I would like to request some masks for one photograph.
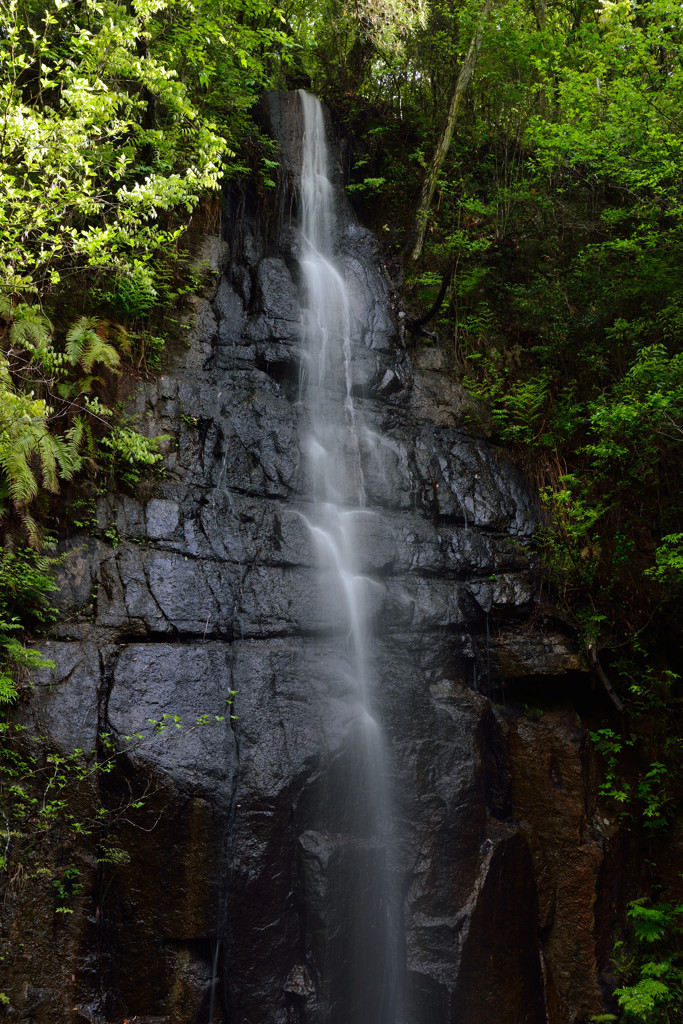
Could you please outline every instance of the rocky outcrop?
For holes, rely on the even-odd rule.
[[[333,639],[346,629],[341,606],[319,588],[316,560],[305,519],[307,487],[300,449],[307,414],[299,402],[302,308],[295,267],[296,234],[285,218],[266,231],[256,207],[227,205],[224,240],[206,238],[200,255],[213,269],[213,285],[197,302],[186,348],[156,381],[141,386],[129,410],[152,434],[169,433],[177,440],[152,497],[110,494],[99,503],[100,538],[73,536],[60,598],[63,615],[46,649],[58,668],[39,677],[26,717],[57,747],[92,749],[102,728],[128,750],[91,796],[106,806],[149,787],[141,814],[119,824],[116,840],[128,861],[106,872],[90,851],[83,894],[58,964],[41,948],[42,994],[29,994],[36,968],[16,959],[4,984],[12,1000],[11,1018],[39,1024],[131,1018],[186,1024],[197,1022],[348,1024],[335,1017],[334,984],[345,973],[343,922],[330,919],[329,887],[345,885],[357,900],[374,900],[362,887],[373,847],[346,841],[345,806],[325,802],[355,757],[347,665]],[[579,723],[559,714],[533,724],[491,703],[506,677],[549,677],[582,667],[562,636],[529,625],[537,585],[528,546],[537,524],[534,500],[511,464],[486,441],[486,414],[429,361],[416,367],[398,333],[395,300],[375,241],[341,204],[340,260],[353,295],[353,387],[360,419],[367,508],[356,513],[373,623],[371,662],[375,701],[388,741],[398,841],[394,871],[404,895],[402,931],[406,969],[403,1020],[424,1024],[571,1024],[600,1009],[591,921],[607,830],[586,798],[587,759]],[[294,97],[274,95],[267,102],[283,148],[285,170],[274,209],[294,210],[299,128]],[[186,728],[157,730],[164,715],[178,716]]]

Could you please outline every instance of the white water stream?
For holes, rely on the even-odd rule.
[[[373,710],[369,645],[374,591],[379,584],[363,574],[358,554],[358,528],[361,518],[373,514],[366,510],[360,437],[351,389],[351,338],[349,298],[341,267],[334,262],[336,227],[334,192],[328,173],[328,155],[322,106],[316,98],[300,90],[304,126],[301,183],[301,272],[304,284],[304,339],[305,361],[300,395],[311,421],[306,447],[312,506],[308,522],[318,553],[321,603],[335,612],[334,632],[340,639],[351,677],[349,689],[355,727],[349,743],[354,755],[343,782],[346,792],[329,793],[328,798],[351,810],[350,836],[338,837],[348,864],[355,864],[355,874],[346,867],[332,889],[330,918],[338,923],[326,957],[331,977],[323,980],[330,1003],[330,1024],[395,1024],[398,995],[398,933],[395,888],[391,881],[391,811],[388,790],[384,736]]]

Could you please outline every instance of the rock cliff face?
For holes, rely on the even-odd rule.
[[[45,647],[58,669],[40,677],[26,715],[59,749],[90,748],[103,728],[119,737],[150,731],[148,719],[226,715],[226,697],[235,692],[225,721],[178,732],[171,728],[135,746],[86,798],[112,806],[123,792],[151,787],[141,817],[120,826],[116,839],[131,859],[114,870],[94,863],[93,850],[77,853],[86,885],[70,920],[51,922],[49,898],[36,891],[12,925],[16,938],[35,943],[36,959],[15,957],[4,986],[12,998],[11,1019],[38,1022],[143,1020],[248,1024],[335,1023],[334,986],[344,971],[343,921],[334,920],[328,893],[340,878],[350,879],[362,896],[369,850],[344,842],[343,808],[331,814],[324,799],[353,758],[346,664],[331,641],[338,630],[339,612],[318,588],[315,555],[304,519],[307,489],[300,454],[304,412],[299,402],[301,295],[296,275],[296,193],[301,129],[295,94],[275,94],[266,103],[285,167],[272,219],[243,195],[227,203],[223,239],[205,238],[201,255],[212,266],[214,286],[198,300],[186,350],[158,380],[140,387],[131,410],[151,432],[176,436],[163,481],[147,500],[116,494],[101,501],[99,526],[119,542],[76,538],[61,581],[62,620]],[[533,500],[513,468],[485,439],[485,414],[440,372],[436,353],[414,359],[405,346],[378,246],[340,200],[340,262],[352,293],[354,394],[366,428],[362,454],[370,515],[358,517],[363,568],[374,584],[372,663],[393,778],[406,978],[404,1020],[413,1024],[571,1024],[601,1010],[594,906],[601,890],[611,826],[595,814],[585,736],[575,714],[563,706],[535,720],[505,709],[505,680],[579,673],[581,666],[563,638],[531,626],[537,584],[527,549],[537,523]]]

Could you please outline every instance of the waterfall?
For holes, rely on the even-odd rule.
[[[336,922],[333,935],[327,935],[321,981],[330,1007],[330,1024],[394,1024],[398,997],[398,920],[396,887],[392,882],[392,829],[384,735],[373,708],[373,680],[369,656],[373,600],[380,585],[364,574],[358,556],[357,532],[360,517],[372,515],[366,508],[361,452],[361,436],[351,389],[351,322],[349,300],[342,268],[334,262],[336,227],[334,190],[329,177],[325,126],[321,104],[316,98],[300,90],[304,129],[300,192],[301,273],[304,295],[304,355],[300,397],[309,422],[305,453],[311,510],[306,518],[315,543],[319,569],[320,601],[335,610],[335,637],[349,666],[348,698],[352,705],[353,732],[347,739],[353,753],[346,772],[324,797],[330,804],[327,819],[336,823],[338,847],[344,850],[343,867],[330,882],[330,919]]]

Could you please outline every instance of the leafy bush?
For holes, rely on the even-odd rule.
[[[56,493],[60,479],[70,479],[80,467],[81,459],[78,452],[83,435],[83,425],[78,420],[61,435],[50,431],[49,422],[51,411],[44,399],[35,399],[29,394],[18,392],[14,389],[6,361],[0,352],[0,523],[4,524],[12,514],[17,518],[29,542],[37,548],[40,544],[40,531],[31,506],[41,490]]]
[[[632,924],[634,942],[638,951],[640,962],[636,970],[636,978],[630,983],[614,990],[625,1020],[649,1024],[672,1024],[679,1019],[678,1014],[683,998],[683,962],[681,958],[680,942],[683,937],[683,907],[663,902],[648,905],[645,898],[632,901],[629,906],[628,916]]]
[[[169,434],[150,438],[144,436],[130,426],[120,425],[113,428],[100,442],[101,458],[103,464],[110,467],[116,478],[123,483],[132,487],[136,485],[148,469],[155,466],[164,459],[159,447],[162,443],[171,439]]]
[[[37,650],[25,646],[22,642],[26,629],[46,626],[53,620],[55,612],[49,602],[50,596],[56,589],[54,571],[63,559],[40,554],[24,548],[16,552],[0,548],[0,705],[14,702],[17,698],[21,670],[40,667],[53,667],[53,663],[41,655]]]

